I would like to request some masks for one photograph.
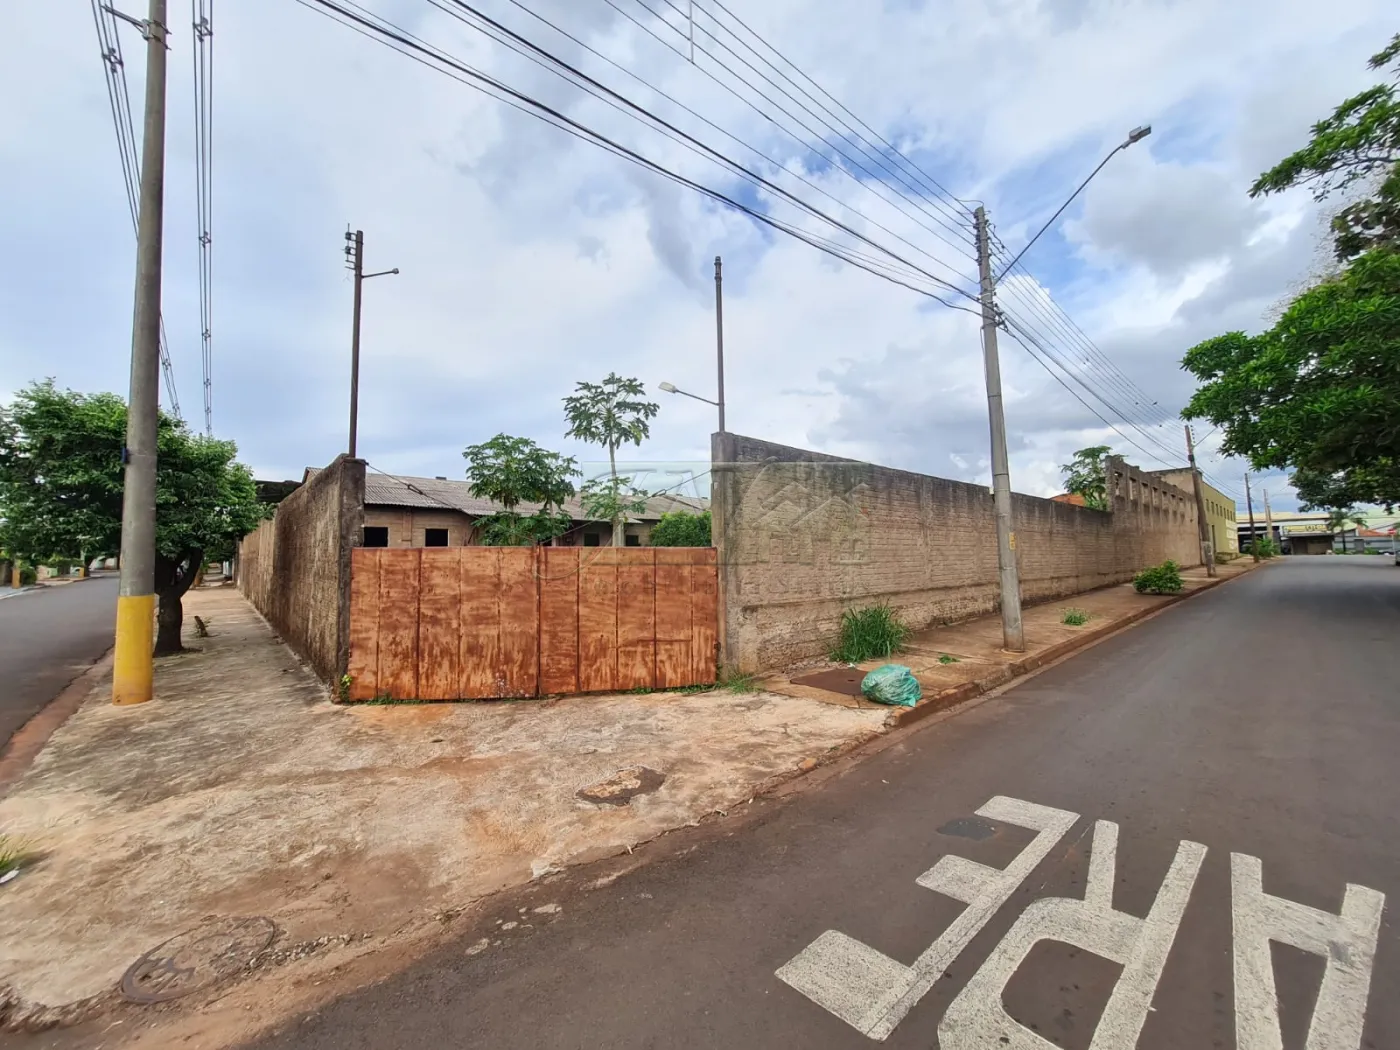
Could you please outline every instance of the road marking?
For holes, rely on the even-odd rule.
[[[1096,821],[1084,900],[1045,897],[1029,906],[950,1005],[938,1027],[939,1045],[946,1050],[1042,1050],[1056,1045],[1009,1017],[1001,1000],[1005,987],[1037,942],[1048,939],[1070,944],[1124,966],[1090,1043],[1091,1050],[1130,1050],[1135,1046],[1207,849],[1204,845],[1182,841],[1145,920],[1114,909],[1112,903],[1118,832],[1115,822]]]
[[[919,885],[964,902],[968,906],[910,967],[838,931],[828,930],[775,973],[778,978],[869,1037],[883,1041],[941,976],[952,962],[1078,819],[1077,814],[997,795],[977,811],[977,815],[1038,832],[1030,844],[1004,869],[997,869],[957,856],[945,856],[916,880]]]
[[[1231,853],[1231,876],[1236,1032],[1237,1050],[1282,1050],[1278,1001],[1269,943],[1272,939],[1326,958],[1326,967],[1309,1026],[1305,1050],[1357,1050],[1361,1043],[1371,977],[1385,897],[1376,890],[1352,884],[1346,886],[1340,916],[1265,893],[1262,888],[1262,862],[1246,854]]]

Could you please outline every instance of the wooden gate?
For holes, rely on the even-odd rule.
[[[380,698],[439,700],[497,698],[674,687],[715,682],[717,661],[717,562],[714,548],[461,547],[404,549],[357,548],[352,551],[349,672],[351,701]]]

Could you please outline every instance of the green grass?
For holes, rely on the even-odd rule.
[[[724,675],[718,684],[732,692],[742,694],[757,691],[756,677],[754,674],[731,674]]]
[[[945,665],[960,662],[959,658],[943,652],[938,658],[938,663]]]
[[[715,688],[715,683],[705,683],[685,686],[677,688],[671,691],[681,694],[694,694],[709,691]]]
[[[1066,625],[1075,626],[1081,626],[1087,623],[1090,618],[1090,614],[1083,610],[1078,608],[1071,607],[1064,611],[1061,622]]]
[[[33,853],[24,842],[11,836],[0,833],[0,875],[22,866],[33,858]]]
[[[839,638],[830,655],[833,661],[853,664],[872,659],[889,657],[902,649],[910,633],[909,627],[902,622],[896,612],[887,603],[860,609],[849,609],[843,613]]]

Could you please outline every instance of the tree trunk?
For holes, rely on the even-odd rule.
[[[155,569],[155,589],[158,601],[157,618],[157,633],[153,655],[159,657],[184,651],[181,638],[183,619],[182,597],[193,583],[202,563],[203,551],[186,552],[180,559],[173,559],[157,554]]]
[[[612,522],[612,546],[617,547],[625,546],[625,517],[616,514]],[[609,449],[611,477],[614,501],[618,497],[617,475],[615,456],[615,447],[610,445]]]

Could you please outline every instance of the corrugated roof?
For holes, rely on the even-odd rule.
[[[489,515],[503,509],[498,503],[472,496],[468,482],[430,478],[387,475],[371,471],[366,474],[366,505],[451,509],[473,516]],[[633,520],[655,521],[664,513],[673,511],[702,512],[709,508],[709,500],[668,494],[649,498],[645,512],[630,516]],[[579,501],[576,497],[564,503],[564,511],[575,520],[588,520]],[[520,510],[529,514],[539,508],[533,504],[521,504]]]

